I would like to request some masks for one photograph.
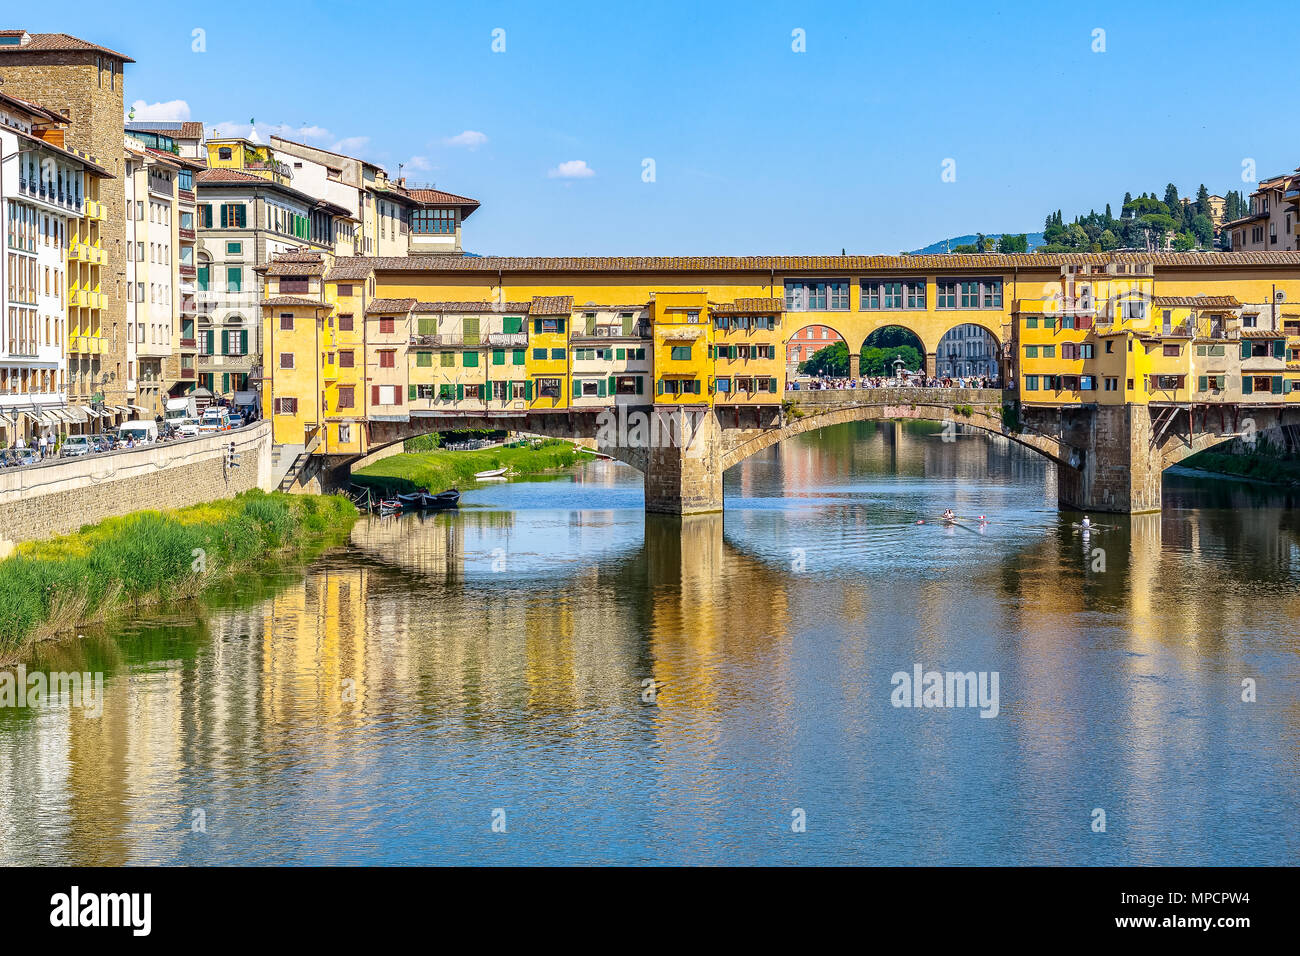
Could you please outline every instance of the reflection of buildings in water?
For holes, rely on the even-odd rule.
[[[366,552],[383,554],[385,561],[428,578],[438,578],[448,582],[464,581],[464,536],[467,525],[498,527],[509,525],[502,524],[501,513],[484,511],[455,514],[437,513],[383,517],[367,517],[357,521],[350,534],[350,544]]]

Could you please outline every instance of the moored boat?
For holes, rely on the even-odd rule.
[[[503,467],[498,469],[479,472],[473,476],[478,480],[490,479],[504,476],[507,469]]]

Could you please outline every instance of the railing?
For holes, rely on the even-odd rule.
[[[414,334],[413,334],[410,338],[410,345],[429,346],[461,347],[467,345],[463,335]],[[476,347],[478,342],[473,343]]]
[[[197,275],[197,270],[195,266],[182,264],[178,266],[179,275],[194,279]]]
[[[527,345],[527,332],[520,332],[518,333],[488,333],[483,337],[485,345],[492,346],[507,346],[522,347]]]
[[[196,240],[196,231],[193,229],[182,228],[178,228],[178,235],[181,240],[187,240],[191,241]]]
[[[187,349],[197,348],[197,340],[194,338],[179,338],[179,347]]]

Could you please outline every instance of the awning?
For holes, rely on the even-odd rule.
[[[128,408],[132,411],[141,415],[147,415],[148,411],[144,408],[134,405],[129,405]]]
[[[56,409],[56,412],[64,422],[71,423],[78,423],[82,421],[82,419],[74,414],[67,408]]]
[[[76,423],[85,423],[88,419],[85,408],[81,406],[70,406],[63,411],[67,417],[69,422]]]

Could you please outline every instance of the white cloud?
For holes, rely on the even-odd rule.
[[[259,138],[265,143],[272,135],[299,142],[323,141],[331,139],[333,135],[328,129],[312,125],[293,127],[287,124],[274,124],[258,123],[256,126]],[[208,127],[208,135],[220,138],[233,137],[248,138],[252,128],[251,124],[223,121]]]
[[[488,141],[488,137],[482,132],[471,130],[466,130],[456,135],[446,138],[442,141],[444,145],[467,148],[473,150],[483,145]]]
[[[428,157],[417,155],[411,157],[404,165],[406,169],[421,171],[430,171],[434,168]]]
[[[346,155],[356,155],[367,148],[370,140],[369,136],[355,136],[341,139],[335,142],[329,149],[334,152]]]
[[[173,122],[181,122],[191,120],[191,110],[187,101],[180,99],[165,102],[147,103],[143,100],[137,100],[131,104],[130,110],[134,112],[134,121]]]
[[[547,172],[548,178],[563,178],[567,179],[588,178],[595,175],[594,170],[590,168],[584,160],[569,160],[561,163]]]

